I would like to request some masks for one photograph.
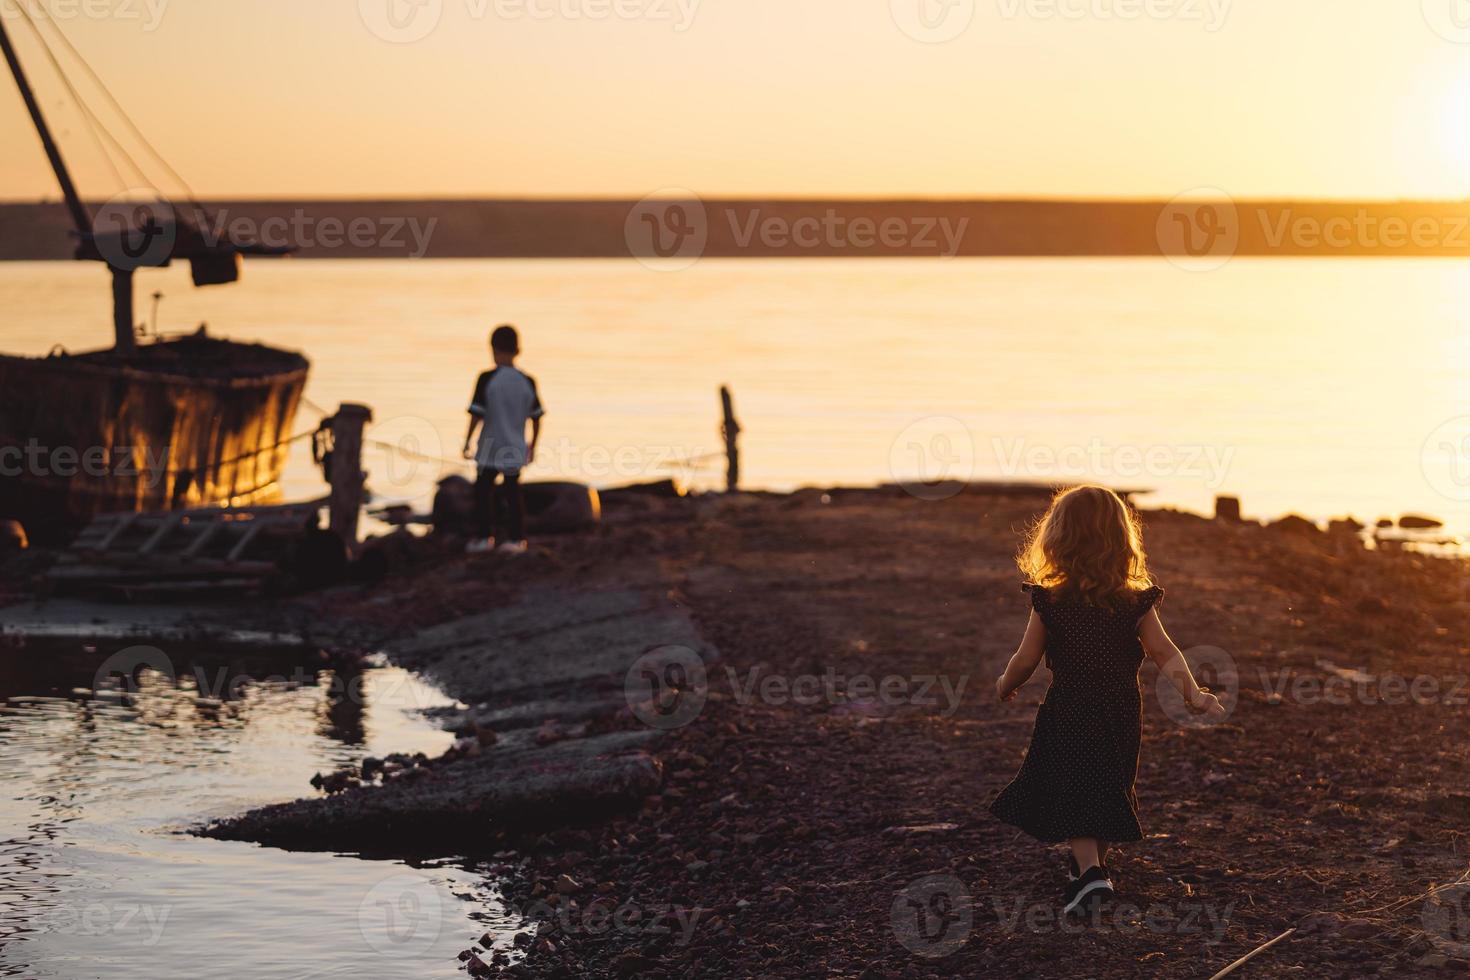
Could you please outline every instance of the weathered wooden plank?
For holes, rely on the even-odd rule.
[[[98,550],[106,550],[127,530],[135,524],[140,515],[135,512],[122,515],[97,545]]]
[[[189,558],[199,555],[208,544],[228,525],[224,522],[214,521],[203,524],[201,530],[197,532],[192,543],[187,546],[182,553],[182,557]]]
[[[229,552],[227,558],[229,562],[237,562],[243,554],[246,549],[261,533],[267,525],[265,521],[256,521],[245,533]]]
[[[221,578],[209,580],[150,582],[104,583],[99,588],[105,593],[119,595],[129,600],[142,599],[152,596],[162,597],[212,593],[226,591],[237,593],[261,588],[265,581],[259,577],[245,578]]]
[[[151,566],[122,566],[110,564],[92,564],[54,565],[47,573],[48,578],[55,580],[78,581],[130,580],[157,581],[212,577],[252,575],[269,576],[280,571],[273,562],[255,561],[226,562],[221,559],[162,568]]]
[[[167,520],[163,521],[154,533],[138,550],[139,554],[151,554],[169,534],[183,523],[185,515],[181,512],[169,516]]]

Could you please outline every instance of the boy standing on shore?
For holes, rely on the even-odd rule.
[[[495,368],[478,376],[469,409],[470,419],[462,455],[476,462],[475,504],[476,536],[467,546],[468,553],[484,553],[496,548],[498,523],[503,508],[509,514],[498,551],[517,555],[527,551],[524,528],[524,504],[520,481],[521,470],[533,462],[544,412],[534,380],[519,370],[514,363],[520,351],[517,329],[505,324],[492,331],[490,345]],[[478,445],[472,454],[471,447],[477,429],[481,430]],[[526,428],[529,421],[533,435],[527,445]]]

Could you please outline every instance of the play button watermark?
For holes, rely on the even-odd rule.
[[[901,945],[915,955],[927,959],[939,959],[954,953],[966,944],[974,927],[973,897],[962,881],[950,874],[935,874],[911,882],[895,896],[890,912],[890,924],[894,935]]]
[[[707,211],[699,195],[685,188],[666,188],[642,199],[631,208],[625,220],[625,241],[630,254],[646,267],[659,271],[680,271],[693,265],[704,255],[709,239],[709,223]]]
[[[365,894],[358,907],[358,925],[360,933],[369,948],[379,956],[393,958],[419,958],[431,951],[439,938],[446,916],[439,891],[432,881],[415,874],[403,872],[382,879]]]
[[[929,44],[941,44],[955,40],[966,32],[974,21],[977,5],[975,0],[890,0],[891,13],[895,23],[910,39]]]
[[[677,645],[666,645],[649,650],[636,660],[625,675],[625,697],[632,714],[651,729],[671,730],[683,727],[697,719],[704,709],[709,693],[706,665],[702,657],[693,649]]]
[[[1457,44],[1470,44],[1470,0],[1421,0],[1421,9],[1425,21],[1434,32],[1444,39]]]
[[[427,37],[438,27],[443,15],[444,0],[358,0],[359,12],[362,21],[372,34],[385,41],[397,44],[415,43]]]

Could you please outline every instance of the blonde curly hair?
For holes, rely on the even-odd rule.
[[[1094,605],[1110,605],[1128,595],[1153,586],[1142,541],[1142,526],[1137,514],[1118,494],[1104,487],[1088,485],[1060,491],[1054,498],[1045,514],[1032,526],[1016,561],[1027,583]]]

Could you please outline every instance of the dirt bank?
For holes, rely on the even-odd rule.
[[[1145,737],[1138,787],[1147,839],[1114,855],[1120,913],[1081,931],[1055,921],[1061,860],[986,815],[986,802],[1014,774],[1044,682],[1036,680],[1014,704],[995,704],[990,685],[1025,624],[1026,604],[1010,561],[1019,530],[1042,501],[967,494],[936,503],[888,493],[803,494],[690,501],[613,501],[606,527],[591,537],[545,541],[524,561],[455,558],[330,602],[364,631],[399,632],[402,660],[437,677],[473,709],[467,733],[496,731],[500,744],[415,778],[437,788],[412,804],[448,849],[469,848],[517,865],[508,897],[543,923],[521,973],[539,976],[1202,977],[1293,926],[1299,931],[1249,965],[1243,976],[1417,976],[1463,969],[1470,929],[1456,889],[1430,900],[1415,897],[1467,870],[1467,663],[1470,598],[1462,565],[1415,555],[1363,552],[1353,540],[1303,529],[1224,525],[1162,511],[1145,515],[1157,576],[1169,591],[1162,614],[1182,647],[1212,646],[1210,674],[1240,677],[1227,723],[1198,729],[1155,694],[1153,668],[1145,669]],[[484,802],[502,756],[584,742],[583,772],[649,761],[623,797],[505,824],[484,808],[473,821],[429,817],[468,798]],[[698,651],[707,687],[682,672],[656,674],[684,692],[652,714],[619,702],[630,666],[650,649],[671,645]],[[339,822],[335,803],[309,804],[320,846],[347,846],[353,821]],[[301,810],[269,829],[262,814],[239,837],[301,834]],[[392,791],[361,790],[362,807],[385,807]],[[424,844],[408,821],[393,831]]]
[[[269,807],[205,828],[206,835],[297,848],[342,849],[383,853],[480,853],[490,830],[589,823],[617,811],[635,808],[662,786],[662,766],[653,752],[664,730],[642,724],[628,705],[623,682],[629,666],[650,651],[673,648],[710,661],[713,657],[684,612],[651,589],[632,587],[628,578],[608,588],[532,586],[497,600],[490,609],[398,636],[382,645],[389,657],[430,677],[465,702],[465,709],[439,713],[463,738],[446,758],[389,772],[374,761],[338,780],[332,795]]]

